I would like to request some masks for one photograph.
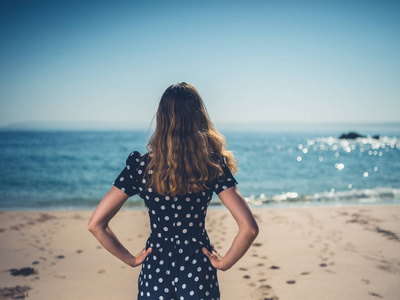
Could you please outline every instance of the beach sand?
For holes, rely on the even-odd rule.
[[[241,299],[400,299],[400,205],[384,206],[321,207],[303,208],[254,208],[253,212],[259,224],[260,233],[246,255],[228,271],[218,273],[222,300]],[[87,229],[87,223],[93,211],[8,211],[0,213],[0,299],[28,298],[32,300],[62,299],[108,299],[136,299],[137,289],[137,280],[140,268],[131,268],[107,252]],[[123,244],[134,254],[142,249],[149,233],[148,216],[145,210],[122,209],[109,224]],[[206,225],[210,238],[222,255],[227,251],[237,231],[237,226],[227,209],[209,209]]]

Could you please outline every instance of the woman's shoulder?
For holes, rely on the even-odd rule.
[[[129,155],[127,159],[127,164],[135,165],[142,162],[147,162],[149,155],[149,153],[147,152],[143,154],[136,150],[133,150]]]

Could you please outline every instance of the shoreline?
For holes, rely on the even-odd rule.
[[[325,208],[356,207],[367,207],[396,206],[400,206],[399,200],[394,200],[395,202],[391,203],[387,202],[383,202],[378,204],[375,202],[370,202],[358,203],[350,202],[346,203],[342,202],[338,203],[326,201],[327,202],[310,203],[306,203],[302,202],[267,204],[255,205],[248,203],[251,210],[276,209],[308,208]],[[0,213],[5,212],[55,212],[60,211],[77,212],[81,211],[83,212],[92,211],[92,213],[97,206],[92,206],[88,207],[84,206],[80,207],[63,207],[51,207],[37,208],[35,207],[31,208],[27,207],[17,208],[0,208]],[[145,211],[146,209],[145,205],[126,205],[124,204],[120,210],[141,211]],[[222,202],[218,203],[213,203],[208,206],[208,210],[217,210],[226,209]]]
[[[400,256],[400,205],[360,205],[333,207],[251,207],[260,227],[259,235],[245,256],[227,272],[218,272],[222,299],[333,299],[395,299],[400,293]],[[0,211],[0,270],[1,294],[5,288],[30,287],[23,292],[31,299],[131,299],[136,297],[139,268],[131,268],[107,252],[85,227],[93,210],[80,210]],[[147,210],[122,208],[109,224],[125,247],[134,255],[141,250],[150,232]],[[222,209],[211,207],[207,213],[206,228],[211,240],[222,255],[226,253],[237,231],[237,226],[227,209],[222,205]],[[37,273],[26,276],[12,276],[9,269],[21,269],[26,267],[33,268]]]

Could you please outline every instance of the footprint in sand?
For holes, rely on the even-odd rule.
[[[239,268],[239,270],[243,271],[247,271],[247,269],[245,268]]]
[[[295,284],[295,280],[289,280],[285,282],[288,284]]]
[[[270,285],[263,285],[259,287],[261,288],[268,289],[268,290],[272,288]]]
[[[66,257],[63,255],[59,255],[55,257],[58,259],[63,259]]]
[[[82,253],[84,251],[80,249],[79,249],[75,252],[78,253]]]
[[[371,292],[369,292],[369,295],[374,296],[379,298],[383,298],[383,296],[377,293]]]
[[[322,263],[318,266],[322,267],[326,267],[328,265],[324,263]]]
[[[388,230],[382,229],[378,226],[376,228],[375,226],[375,231],[383,235],[389,239],[390,240],[400,241],[400,237],[396,234],[395,233]]]
[[[261,299],[266,300],[277,300],[280,298],[275,295],[274,294],[271,286],[269,285],[263,285],[258,288],[259,293],[263,293],[261,294],[263,295]]]
[[[370,280],[366,279],[362,279],[360,280],[366,284],[370,284]]]
[[[38,274],[38,271],[32,268],[28,267],[23,267],[25,268],[17,269],[16,268],[10,269],[8,270],[12,276],[23,276],[25,277],[34,274]]]
[[[274,265],[269,268],[271,269],[280,269],[280,267],[276,266],[274,266]]]
[[[10,229],[13,230],[19,231],[21,229],[16,225],[12,226],[11,225]]]
[[[308,275],[312,272],[302,272],[301,275]]]
[[[244,275],[243,278],[248,279],[251,277],[248,275]]]
[[[389,264],[379,264],[381,265],[377,265],[376,268],[386,272],[396,274],[396,271],[393,265]]]
[[[265,265],[262,263],[257,264],[258,267],[261,267]]]
[[[23,299],[26,297],[28,297],[28,291],[32,289],[28,286],[20,286],[18,285],[14,287],[4,288],[0,288],[0,299]]]

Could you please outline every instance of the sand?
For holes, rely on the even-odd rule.
[[[400,205],[376,206],[369,205],[348,207],[254,208],[253,212],[259,223],[260,233],[246,256],[228,271],[218,273],[222,300],[237,299],[400,299]],[[138,274],[141,268],[131,268],[107,252],[87,229],[87,223],[93,211],[8,211],[0,213],[0,299],[90,299],[103,300],[116,299],[136,299]],[[123,244],[134,254],[143,248],[149,232],[147,210],[131,210],[123,208],[109,224]],[[206,225],[210,237],[221,254],[227,251],[237,231],[237,226],[226,209],[210,209],[207,216]]]

